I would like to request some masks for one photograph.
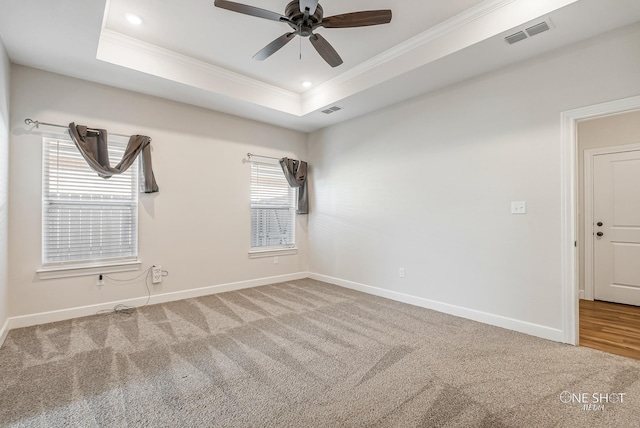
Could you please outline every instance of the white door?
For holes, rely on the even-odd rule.
[[[593,271],[595,299],[600,300],[640,306],[640,151],[625,152],[595,155],[593,161]]]

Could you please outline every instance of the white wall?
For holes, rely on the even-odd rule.
[[[8,313],[8,202],[8,182],[9,174],[8,170],[9,148],[9,127],[10,63],[2,41],[0,38],[0,346],[2,342],[3,327],[7,319]]]
[[[640,26],[636,25],[462,83],[312,134],[308,140],[313,182],[311,190],[313,211],[309,221],[310,272],[374,287],[379,294],[395,296],[489,322],[561,340],[561,246],[560,115],[562,111],[640,94]],[[510,201],[527,201],[527,215],[511,215]],[[400,279],[397,271],[406,268],[406,278]]]
[[[249,260],[248,256],[250,215],[249,208],[249,165],[243,162],[247,152],[306,159],[306,138],[305,134],[182,104],[16,65],[12,67],[10,182],[10,236],[9,277],[11,305],[9,315],[13,317],[147,296],[142,282],[124,287],[108,282],[102,289],[96,286],[95,276],[41,281],[36,272],[41,264],[41,134],[28,131],[23,122],[25,118],[60,124],[75,122],[126,134],[141,133],[152,137],[154,171],[161,191],[157,194],[142,195],[139,214],[139,255],[145,268],[160,263],[170,274],[160,286],[153,286],[153,294],[177,292],[210,286],[303,272],[307,271],[306,216],[298,216],[297,238],[299,250],[298,255],[280,256],[278,265],[270,258]],[[120,278],[129,278],[138,274],[129,272],[111,275]]]

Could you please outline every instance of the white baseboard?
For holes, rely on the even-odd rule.
[[[564,334],[561,330],[501,316],[423,298],[315,273],[299,272],[299,273],[283,275],[217,285],[182,291],[152,295],[149,304],[156,304],[260,286],[301,279],[310,278],[347,288],[417,306],[516,331],[554,341],[563,342]],[[108,310],[119,304],[123,304],[131,306],[140,306],[146,303],[148,297],[144,297],[112,302],[8,318],[0,330],[0,347],[4,342],[9,330],[93,315],[102,310]]]
[[[580,300],[584,300],[585,298],[585,291],[583,290],[579,290],[579,298]]]
[[[113,309],[116,305],[121,304],[132,306],[143,306],[147,301],[147,296],[143,297],[104,303],[40,313],[14,317],[10,317],[0,331],[0,345],[1,347],[9,330],[60,321],[87,316],[94,315],[99,311]],[[211,286],[181,291],[151,295],[149,305],[191,298],[254,287],[301,279],[308,278],[308,272],[299,272],[299,273],[276,276]]]
[[[427,299],[415,296],[353,282],[315,273],[309,273],[309,278],[378,296],[405,303],[468,319],[503,328],[558,342],[564,342],[565,336],[562,330],[484,312]]]
[[[7,336],[10,329],[9,326],[9,319],[6,319],[2,327],[0,329],[0,347],[2,346]]]

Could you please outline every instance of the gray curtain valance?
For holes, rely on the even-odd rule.
[[[69,134],[82,155],[93,170],[97,172],[100,177],[107,179],[114,175],[120,174],[126,171],[131,165],[139,154],[142,153],[142,163],[144,178],[144,193],[153,193],[159,191],[152,168],[150,148],[151,137],[140,135],[132,135],[130,138],[122,159],[115,167],[110,166],[107,141],[107,131],[103,129],[92,130],[84,126],[71,123],[69,126]]]
[[[285,157],[279,161],[284,174],[290,186],[299,189],[298,194],[298,204],[296,212],[298,214],[308,214],[308,202],[307,179],[307,162],[290,159]]]

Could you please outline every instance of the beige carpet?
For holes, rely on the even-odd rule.
[[[107,314],[11,331],[0,353],[0,425],[4,427],[250,427],[273,426],[306,427],[326,426],[521,427],[638,427],[640,403],[640,362],[585,348],[563,345],[310,280],[303,280],[141,308],[131,315]]]

